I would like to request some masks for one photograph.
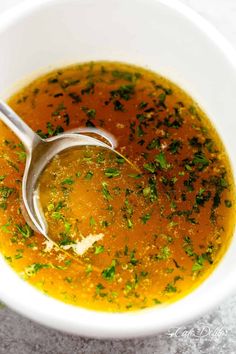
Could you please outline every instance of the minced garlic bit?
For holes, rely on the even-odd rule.
[[[82,255],[91,247],[92,247],[94,243],[100,240],[104,237],[104,234],[102,233],[98,234],[89,234],[86,238],[85,236],[82,240],[75,243],[63,246],[60,246],[65,250],[67,250],[71,248],[77,254],[81,256]]]
[[[45,245],[44,252],[51,252],[52,248],[53,250],[54,244],[51,240],[47,240],[47,239],[42,243]]]

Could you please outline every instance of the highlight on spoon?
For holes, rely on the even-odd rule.
[[[132,228],[133,209],[131,205],[143,203],[145,196],[139,192],[144,190],[144,178],[136,166],[115,151],[99,146],[78,146],[61,152],[54,157],[45,168],[38,181],[34,196],[35,209],[38,213],[37,217],[44,224],[47,235],[52,241],[64,250],[80,257],[97,242],[102,240],[112,228],[107,226],[120,224],[121,220],[126,223],[128,228]]]

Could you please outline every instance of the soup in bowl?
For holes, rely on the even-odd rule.
[[[40,6],[26,4],[3,22],[0,40],[5,54],[0,65],[2,73],[1,90],[17,113],[43,138],[51,137],[72,128],[84,127],[104,130],[115,137],[120,155],[114,160],[104,151],[89,148],[78,151],[69,151],[56,157],[46,168],[40,180],[39,189],[42,209],[49,226],[49,233],[56,237],[61,249],[56,248],[34,232],[25,222],[21,214],[20,191],[25,155],[22,145],[7,128],[2,125],[1,166],[4,172],[1,179],[1,253],[2,285],[0,295],[5,302],[22,313],[44,324],[79,334],[108,337],[123,337],[155,333],[200,314],[233,290],[232,278],[235,265],[233,254],[234,250],[235,194],[233,174],[226,150],[232,158],[235,147],[233,133],[235,124],[232,118],[235,69],[231,61],[234,52],[213,29],[179,3],[154,1],[146,3],[135,1],[130,2],[106,1],[86,3],[82,1],[61,2],[49,1]],[[73,260],[62,250],[76,249],[79,262]],[[34,71],[31,77],[13,89],[12,84]],[[138,25],[143,17],[149,19],[145,28]],[[126,163],[126,157],[137,169],[135,174]],[[221,133],[226,149],[218,135],[217,130]],[[38,25],[43,18],[44,28]],[[104,21],[104,13],[109,14]]]

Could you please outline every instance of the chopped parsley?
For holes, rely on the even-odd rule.
[[[108,189],[108,186],[106,182],[102,182],[102,193],[105,199],[108,200],[108,201],[113,199]]]
[[[102,276],[105,280],[109,280],[110,281],[114,280],[115,275],[116,271],[116,261],[114,260],[112,260],[112,262],[110,266],[106,268],[102,271]]]
[[[94,174],[92,171],[88,171],[85,176],[84,179],[87,180],[91,180]]]
[[[120,171],[118,169],[114,168],[108,168],[106,169],[105,169],[104,173],[106,177],[111,178],[120,176]]]

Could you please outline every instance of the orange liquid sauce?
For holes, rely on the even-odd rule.
[[[137,67],[116,63],[101,62],[74,66],[59,70],[39,78],[10,98],[9,104],[29,125],[43,137],[48,137],[67,130],[85,126],[101,128],[114,135],[118,143],[117,150],[139,168],[141,176],[136,178],[127,176],[136,172],[128,163],[117,163],[116,159],[102,158],[99,148],[90,148],[88,152],[74,150],[60,155],[49,164],[40,180],[40,197],[51,237],[64,246],[83,240],[90,235],[103,235],[94,243],[76,261],[57,248],[52,248],[41,235],[33,233],[26,225],[20,209],[21,204],[20,193],[25,160],[24,152],[16,137],[1,123],[0,162],[2,173],[0,180],[0,224],[0,250],[14,269],[31,284],[51,296],[71,304],[102,311],[124,311],[141,309],[159,304],[166,304],[182,297],[198,285],[213,271],[229,245],[235,221],[235,192],[232,175],[227,155],[217,134],[206,116],[188,95],[169,81],[153,73]]]

